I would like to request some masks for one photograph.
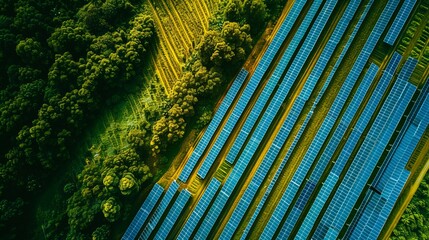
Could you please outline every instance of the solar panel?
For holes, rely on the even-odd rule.
[[[299,229],[297,237],[306,238],[310,232],[311,229],[317,217],[321,210],[321,206],[315,205],[311,207],[310,211],[307,215],[301,228]],[[324,203],[332,190],[325,185],[322,190],[317,197],[316,201],[322,204]],[[383,20],[382,22],[377,23],[375,29],[372,34],[374,37],[368,39],[367,43],[370,41],[377,41],[377,31],[380,31],[386,27],[383,27]],[[365,125],[368,123],[371,113],[360,117],[359,121]],[[365,44],[363,51],[372,51],[372,47],[376,45],[375,44]],[[346,155],[352,153],[346,148],[350,140],[349,140],[341,153]],[[357,129],[354,136],[348,138],[356,141],[360,138],[355,135],[360,133]],[[368,105],[364,111],[370,112],[370,107],[375,108],[376,104]],[[389,17],[388,11],[384,10],[382,14],[381,18]],[[337,167],[339,162],[338,159],[332,172],[334,173],[335,168],[339,169],[343,167]],[[330,174],[327,179],[333,178],[337,178],[338,175]],[[386,9],[389,8],[396,7],[395,3],[391,3]],[[381,97],[379,93],[371,97],[372,100],[376,97]],[[358,58],[358,62],[360,57],[364,55],[366,59],[369,55],[367,54],[363,55],[361,54]],[[348,145],[352,147],[356,144],[354,143]],[[360,64],[356,66],[363,66]],[[359,122],[358,124],[355,126],[359,126]],[[364,59],[363,57],[360,59]],[[321,237],[322,235],[318,236]]]
[[[145,222],[147,218],[157,203],[162,194],[164,190],[160,185],[156,183],[149,194],[134,218],[124,234],[122,238],[123,240],[130,239],[135,239],[139,231]]]
[[[199,201],[198,201],[197,205],[194,210],[185,224],[178,237],[178,239],[190,239],[193,232],[194,232],[195,228],[205,213],[208,207],[220,186],[221,184],[216,178],[212,178],[206,190]]]
[[[237,116],[241,116],[242,113],[247,105],[249,101],[251,96],[271,63],[276,53],[285,39],[303,7],[306,2],[299,2],[292,7],[291,12],[293,14],[288,14],[286,18],[282,24],[280,28],[280,32],[276,34],[272,42],[256,68],[255,72],[251,78],[250,77],[249,83],[246,87],[236,106],[233,111]],[[204,179],[207,174],[220,151],[215,149],[210,158],[206,158],[202,166],[198,172],[198,176]],[[238,119],[236,120],[228,119],[229,127],[229,131],[231,132],[236,123]],[[234,162],[233,155],[226,159],[230,162]],[[223,146],[225,142],[220,142],[219,145]],[[280,67],[283,66],[279,64]]]
[[[155,239],[158,239],[162,240],[167,238],[170,232],[184,208],[191,196],[190,192],[188,190],[184,189],[180,193],[175,202],[166,216],[163,222],[160,226],[158,231],[156,235],[155,234]]]
[[[354,218],[354,227],[349,229],[347,234],[354,238],[362,236],[368,236],[377,237],[381,231],[409,175],[409,172],[405,168],[406,165],[424,132],[429,122],[426,117],[424,121],[418,120],[416,124],[410,124],[410,122],[414,122],[415,118],[408,118],[395,142],[396,148],[392,148],[387,157],[383,165],[387,165],[379,171],[375,180],[377,188],[381,192],[382,200],[387,200],[381,205],[380,203],[378,211],[372,211],[371,207],[380,202],[379,195],[371,191],[367,192],[366,196],[369,200],[370,204],[360,208],[361,218]],[[429,105],[429,97],[428,95],[422,105],[412,107],[419,112],[427,116],[429,112],[425,107]],[[417,130],[417,126],[422,126],[421,131]],[[370,218],[373,219],[371,223],[366,220]]]
[[[302,47],[292,64],[285,79],[281,84],[273,99],[270,103],[266,111],[269,113],[276,113],[280,107],[304,63],[308,57],[329,16],[336,3],[335,1],[326,4],[321,13],[312,27]],[[231,181],[227,180],[225,188],[232,192],[238,180],[241,176],[250,159],[251,159],[258,145],[265,134],[275,114],[263,116],[254,133],[252,139],[245,148],[245,150],[239,158],[242,168],[235,172],[235,167],[230,175],[238,176]],[[256,189],[249,188],[245,193],[237,209],[233,214],[222,233],[221,238],[230,238],[234,232],[256,192]],[[305,102],[302,98],[298,98],[297,103],[292,109],[288,117],[294,119],[290,121],[293,126]],[[260,168],[255,176],[252,180],[253,186],[259,186],[263,179],[256,176],[265,176],[269,168]],[[276,138],[275,142],[277,146],[282,145],[286,136],[281,133]],[[274,159],[271,157],[267,157],[262,165],[271,165]],[[273,156],[278,154],[279,148],[271,148],[269,154]],[[312,5],[311,9],[316,9],[320,6]],[[290,131],[290,129],[282,127],[282,130]],[[286,119],[286,127],[290,123]],[[305,22],[308,17],[306,14]],[[277,152],[272,153],[271,151]]]
[[[152,216],[149,220],[147,224],[139,238],[140,239],[148,239],[150,236],[152,232],[156,227],[159,221],[167,208],[178,189],[179,188],[179,184],[174,180],[163,197],[160,203],[155,210],[155,211]]]
[[[395,42],[404,26],[407,19],[408,19],[411,12],[416,2],[416,0],[405,0],[400,9],[396,17],[384,39],[384,42],[388,44],[393,46],[394,42]]]
[[[394,130],[391,126],[396,127],[415,90],[411,87],[407,86],[405,92],[400,99],[394,95],[398,92],[402,92],[401,85],[401,81],[397,81],[390,94],[381,109],[376,119],[369,132],[344,178],[331,201],[329,206],[322,219],[323,223],[328,226],[332,226],[338,229],[342,228],[355,203],[373,170],[384,149],[387,144],[383,139],[388,138],[392,135]],[[321,230],[319,226],[315,231],[315,236],[321,236]],[[380,141],[373,141],[370,135],[377,136]],[[393,117],[390,117],[390,114],[393,110]]]

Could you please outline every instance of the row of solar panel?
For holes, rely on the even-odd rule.
[[[365,8],[359,20],[355,26],[353,31],[346,43],[342,51],[341,52],[339,57],[327,78],[320,92],[315,101],[315,105],[317,105],[324,94],[337,70],[349,48],[355,37],[363,22],[366,17],[368,12],[372,5],[374,0],[370,0],[365,7]],[[353,3],[358,4],[362,1],[358,0],[360,1],[353,1]]]
[[[379,68],[376,64],[373,63],[368,70],[363,79],[341,119],[340,122],[320,158],[317,162],[316,166],[311,175],[310,180],[317,182],[320,178],[322,174],[325,169],[327,164],[333,155],[345,133],[355,115],[371,85],[374,80]],[[398,63],[401,57],[398,53]]]
[[[283,195],[280,203],[275,210],[273,215],[278,214],[277,218],[271,217],[271,218],[268,224],[268,229],[272,225],[276,229],[282,218],[286,212],[298,189],[296,186],[301,184],[307,173],[313,163],[315,158],[319,152],[343,106],[349,94],[366,63],[378,40],[380,35],[379,31],[383,32],[385,27],[381,24],[377,23],[372,33],[370,38],[366,43],[348,76],[332,106],[329,111],[328,115],[325,119],[323,123],[305,156],[293,177],[290,185],[286,190]],[[386,8],[381,17],[382,18],[388,16],[390,9]]]
[[[309,15],[304,20],[279,62],[273,73],[261,94],[259,96],[254,106],[242,128],[226,158],[226,161],[233,164],[238,155],[239,151],[243,147],[244,143],[255,124],[261,113],[265,105],[268,101],[275,87],[278,83],[282,74],[285,70],[297,48],[300,42],[304,36],[309,25],[315,12],[311,11]],[[287,91],[283,93],[287,95]]]
[[[413,86],[407,84],[405,80],[399,78],[382,107],[352,163],[330,203],[330,204],[321,221],[323,225],[334,227],[338,230],[342,228],[373,170],[385,148],[393,132],[400,120],[414,92]],[[323,237],[322,229],[319,225],[315,233],[316,238]]]
[[[429,79],[427,79],[423,86],[420,90],[419,98],[417,100],[415,104],[416,106],[420,107],[423,103],[424,99],[425,101],[424,97],[420,97],[420,95],[423,96],[427,96],[429,93]],[[414,119],[416,114],[417,114],[417,111],[412,111],[409,115],[409,117]],[[417,119],[425,117],[419,114],[417,117]]]
[[[191,196],[190,192],[185,189],[181,191],[176,200],[170,209],[164,220],[160,226],[158,231],[156,234],[154,239],[158,239],[160,240],[167,239],[168,236],[170,232],[180,215]]]
[[[228,199],[229,195],[231,194],[247,165],[247,163],[237,163],[224,186],[221,191],[221,192],[213,205],[216,208],[211,208],[207,216],[204,220],[198,232],[197,231],[197,236],[202,237],[206,237],[209,233],[218,216],[224,205]],[[297,42],[296,46],[291,43],[282,58],[283,61],[280,62],[278,69],[284,69],[291,57],[293,52],[306,31],[305,25],[308,27],[311,22],[311,15],[306,15],[306,19],[304,19],[305,24],[301,24],[300,30],[298,32],[295,36],[293,42]],[[255,151],[257,146],[261,140],[262,136],[254,133],[253,136],[246,147],[248,151],[245,151],[246,154],[251,154]],[[266,120],[261,120],[258,126],[262,124],[265,125]],[[275,76],[280,76],[281,74],[279,71]],[[239,149],[233,146],[232,150],[233,149]],[[240,137],[237,139],[245,139]],[[235,145],[238,140],[233,144]],[[266,101],[260,101],[264,103]],[[272,114],[271,117],[275,117]]]
[[[239,118],[242,114],[250,99],[258,85],[262,77],[263,73],[256,72],[250,79],[244,90],[241,95],[235,107],[233,108],[232,113],[228,119],[223,129],[214,143],[213,147],[209,149],[209,151],[201,167],[198,171],[198,176],[204,179],[228,138],[230,134],[233,130]]]
[[[302,125],[302,126],[297,134],[294,139],[293,143],[292,143],[290,148],[286,155],[282,161],[269,185],[265,190],[265,192],[262,198],[258,204],[256,209],[248,223],[241,237],[241,239],[245,239],[250,231],[255,221],[266,201],[267,200],[270,193],[278,179],[287,161],[284,159],[289,159],[290,156],[293,150],[301,136],[313,113],[313,111],[310,111],[307,115],[307,116]]]
[[[162,216],[173,198],[179,187],[179,184],[175,181],[173,181],[170,185],[167,191],[164,195],[161,201],[153,213],[153,214],[144,228],[142,233],[139,238],[140,239],[144,240],[149,238],[156,227]]]
[[[407,179],[409,172],[402,168],[400,169],[396,169],[390,173],[397,175],[397,179],[390,177],[388,184],[382,191],[382,195],[377,194],[372,194],[371,198],[370,198],[368,207],[365,207],[362,217],[358,221],[356,227],[352,229],[351,236],[353,238],[364,233],[366,236],[376,238],[381,231],[384,224],[393,206]],[[401,167],[404,167],[414,148],[407,150],[402,149],[398,149],[397,155],[402,156],[402,159],[397,159],[404,162]],[[372,205],[374,205],[381,210],[382,209],[383,211],[372,212],[367,208]],[[370,225],[368,225],[368,218],[370,218]],[[408,156],[404,157],[403,154],[407,154],[408,151]],[[417,140],[414,146],[416,146],[418,141]],[[380,196],[383,198],[376,198]]]
[[[285,20],[282,24],[261,60],[256,69],[255,72],[249,81],[249,86],[246,87],[236,106],[232,112],[237,116],[241,116],[250,99],[251,96],[255,90],[279,49],[292,27],[304,5],[306,1],[300,1],[292,7],[290,14],[288,14]],[[227,138],[234,127],[238,119],[229,119],[227,120],[226,132],[221,132],[220,138],[221,137],[220,141],[216,140],[215,144],[218,148],[214,149],[210,149],[209,155],[206,157],[197,175],[204,179],[218,155]],[[231,163],[234,162],[234,156],[227,157],[227,161]],[[245,128],[250,132],[252,124],[248,124]],[[238,137],[239,141],[244,141],[246,137]],[[277,83],[271,84],[267,87],[274,87]],[[237,147],[235,147],[233,153],[238,152]],[[275,75],[280,77],[281,72]],[[245,134],[244,132],[240,132],[240,134]]]
[[[367,193],[367,197],[369,197],[368,205],[360,208],[361,216],[359,219],[354,219],[357,223],[355,227],[348,231],[352,238],[357,238],[362,236],[373,236],[377,237],[385,223],[386,220],[392,209],[394,204],[408,177],[409,173],[405,168],[408,161],[415,149],[429,122],[428,118],[421,119],[415,118],[410,118],[410,115],[406,121],[413,122],[413,124],[404,124],[403,132],[404,132],[403,138],[397,138],[398,146],[394,151],[389,152],[387,158],[388,165],[385,171],[379,172],[378,175],[381,175],[381,179],[377,183],[377,188],[381,195],[372,191]],[[421,115],[425,116],[429,115],[429,95],[420,95],[419,98],[423,99],[423,104],[420,106],[415,106],[418,110],[417,115]],[[381,211],[373,212],[371,206],[375,205],[383,208],[385,210],[381,213]],[[380,197],[385,200],[385,204],[380,202]]]
[[[208,207],[218,190],[221,184],[222,183],[215,178],[212,178],[206,190],[197,204],[178,236],[178,239],[190,239],[192,234],[194,231],[198,223],[205,213]]]
[[[275,115],[279,110],[291,87],[308,57],[327,21],[337,1],[331,1],[325,5],[311,29],[300,50],[285,77],[285,79],[280,86],[273,99],[270,103],[265,114],[258,125],[253,136],[257,141],[250,142],[245,149],[248,150],[243,152],[239,159],[243,164],[243,172],[252,157],[258,145],[268,129]],[[288,117],[281,128],[263,161],[260,168],[258,169],[235,210],[229,220],[221,235],[221,238],[231,238],[234,233],[252,200],[279,151],[290,132],[296,121],[301,111],[304,106],[305,102],[301,97],[298,97]],[[243,173],[241,170],[237,178],[239,179]],[[236,182],[231,189],[234,189]],[[305,85],[303,89],[308,89]],[[315,85],[315,83],[308,83]]]
[[[295,225],[298,218],[301,214],[303,208],[307,203],[316,183],[318,182],[328,163],[333,155],[345,133],[352,119],[356,113],[374,78],[378,70],[378,66],[372,63],[370,67],[353,97],[351,102],[347,108],[337,128],[331,137],[329,142],[318,161],[315,168],[311,174],[308,181],[305,184],[303,191],[297,196],[298,200],[292,211],[287,217],[280,233],[279,238],[283,238],[289,236]],[[310,188],[307,186],[313,186]]]
[[[395,19],[386,35],[384,39],[384,42],[388,44],[393,45],[397,38],[398,38],[399,34],[404,26],[407,19],[408,19],[411,12],[413,8],[416,3],[416,0],[405,0],[400,9]]]
[[[129,226],[124,234],[122,238],[123,240],[134,239],[135,239],[138,233],[143,225],[156,204],[160,198],[164,190],[160,185],[156,183],[149,194]]]
[[[239,73],[231,86],[222,102],[209,125],[208,125],[207,129],[188,160],[179,177],[179,181],[186,182],[188,179],[199,159],[203,154],[219,125],[233,101],[248,74],[248,72],[243,68]]]
[[[263,196],[251,218],[242,236],[244,239],[250,231],[260,211],[264,205],[266,200],[271,192],[286,163],[294,149],[309,121],[313,113],[316,106],[323,95],[332,78],[339,66],[342,61],[344,56],[352,42],[363,21],[373,2],[373,0],[370,0],[360,18],[348,40],[335,64],[323,86],[316,99],[313,105],[299,131],[289,149],[286,155],[282,161],[280,165],[276,171],[275,175],[266,190]],[[341,29],[345,25],[349,24],[342,24],[343,21],[340,21],[334,32],[333,36],[338,36],[337,29]],[[353,4],[359,5],[361,1],[353,1],[352,5]],[[326,50],[328,46],[331,42],[335,42],[330,39],[326,48]],[[353,14],[348,15],[351,17]]]
[[[332,172],[333,173],[339,176],[343,170],[344,167],[352,152],[361,136],[369,122],[377,106],[381,100],[383,95],[386,90],[392,79],[392,75],[390,71],[385,71],[382,76],[377,86],[370,99],[366,105],[364,110],[357,122],[350,136],[333,167]],[[398,65],[394,54],[388,66],[395,66],[390,69],[394,71]]]
[[[312,145],[317,147],[310,147],[310,149],[307,156],[310,156],[313,160],[317,154],[320,149],[316,149],[322,146],[324,140],[329,133],[330,129],[335,121],[332,117],[327,117],[325,123],[319,131],[320,134],[317,135]],[[303,161],[305,162],[301,163],[302,168],[297,170],[297,172],[292,181],[296,184],[299,184],[304,178],[306,174],[307,170],[303,168],[308,168],[312,165],[307,161]],[[333,106],[335,111],[340,108],[336,107],[342,103],[343,105],[347,98],[345,92],[351,92],[351,87],[347,85],[341,89],[345,91],[340,93],[335,101],[337,104]],[[293,196],[285,200],[288,203],[292,202]],[[332,115],[336,115],[340,112],[336,113],[331,110]],[[291,194],[286,194],[284,195],[291,196]],[[293,185],[292,188],[296,189]]]
[[[293,207],[286,220],[281,228],[279,233],[277,237],[279,239],[286,239],[291,233],[293,229],[297,222],[293,222],[292,220],[297,220],[298,219],[306,204],[313,192],[316,186],[316,184],[309,180],[310,181],[307,181],[300,195],[299,195],[294,207]]]

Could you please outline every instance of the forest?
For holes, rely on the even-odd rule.
[[[133,217],[137,195],[155,181],[154,174],[161,170],[149,162],[168,161],[171,156],[167,153],[171,147],[180,145],[183,138],[191,129],[201,130],[210,120],[213,106],[249,54],[254,44],[264,30],[268,21],[276,19],[284,4],[284,0],[223,0],[211,18],[209,28],[195,45],[185,62],[179,78],[172,81],[174,85],[167,99],[165,107],[154,112],[150,109],[140,109],[140,113],[150,115],[149,120],[140,122],[131,128],[126,135],[127,147],[100,154],[84,147],[80,144],[105,111],[125,101],[126,97],[144,86],[140,77],[148,68],[148,52],[158,40],[157,31],[146,1],[138,0],[76,0],[70,1],[0,0],[0,39],[1,43],[0,62],[0,239],[116,239]],[[42,212],[36,211],[40,196],[56,184],[60,184],[62,192],[45,205],[52,205],[52,209]],[[59,175],[66,175],[65,182],[56,183]],[[69,171],[71,165],[79,166]]]
[[[425,177],[424,177],[411,201],[405,210],[401,218],[392,233],[390,239],[394,240],[417,239],[429,239],[429,201],[428,203],[429,196],[429,174],[426,173]]]

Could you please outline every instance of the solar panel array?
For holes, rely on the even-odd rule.
[[[400,138],[396,138],[397,148],[390,152],[385,161],[386,165],[385,170],[378,173],[379,177],[375,185],[378,192],[372,191],[367,192],[366,197],[366,201],[362,204],[358,213],[354,220],[354,225],[348,231],[349,238],[354,239],[373,239],[378,237],[401,191],[405,184],[410,173],[405,167],[407,163],[418,144],[423,134],[429,123],[429,118],[426,117],[429,115],[429,96],[421,93],[419,97],[424,101],[421,106],[414,106],[418,111],[417,116],[407,118],[408,125],[406,123],[401,132],[404,135]]]
[[[298,200],[292,210],[288,215],[284,223],[278,236],[280,238],[285,238],[289,236],[302,212],[303,208],[307,203],[309,196],[313,193],[314,187],[320,179],[326,167],[337,148],[346,131],[355,115],[365,96],[379,69],[377,65],[371,63],[371,65],[360,85],[353,97],[351,102],[344,113],[338,126],[331,137],[309,178],[304,184],[304,188],[298,196]]]
[[[346,79],[328,113],[311,144],[294,175],[289,185],[283,195],[267,225],[262,235],[265,238],[272,236],[275,232],[293,200],[308,171],[312,165],[334,124],[350,93],[355,83],[369,58],[369,57],[386,26],[397,4],[393,2],[389,2],[371,33],[363,48]]]
[[[361,16],[356,24],[354,29],[343,49],[339,57],[324,84],[320,93],[317,97],[315,101],[315,105],[317,105],[328,87],[331,81],[343,59],[355,37],[363,22],[366,17],[368,12],[370,9],[372,5],[374,0],[369,0]]]
[[[313,185],[319,181],[327,165],[331,159],[345,133],[363,100],[379,68],[374,64],[371,65],[354,96],[351,102],[347,108],[337,128],[334,132],[329,142],[325,148],[314,169],[305,185],[309,184]],[[279,235],[280,238],[288,236],[291,232],[296,222],[302,211],[302,206],[295,206],[289,214],[285,222]],[[390,74],[385,74],[385,76],[391,77],[399,63],[401,57],[399,53],[395,53],[386,70]],[[305,187],[301,194],[312,194],[312,191],[308,192]],[[302,205],[307,203],[306,201],[299,203]]]
[[[170,232],[187,203],[191,196],[190,192],[185,189],[180,192],[180,193],[170,210],[166,216],[163,222],[160,226],[158,231],[154,239],[157,239],[162,240],[167,238]]]
[[[151,234],[156,227],[162,216],[173,198],[179,187],[179,184],[174,180],[169,187],[167,191],[163,197],[160,203],[155,210],[153,214],[146,225],[146,226],[143,231],[139,238],[140,239],[144,240],[149,238]]]
[[[299,131],[295,137],[293,142],[289,148],[286,155],[283,159],[276,172],[274,176],[266,190],[256,209],[247,225],[242,235],[242,239],[244,239],[250,231],[256,219],[259,214],[276,182],[294,149],[313,114],[314,110],[330,83],[338,67],[342,61],[344,56],[355,37],[373,2],[373,0],[370,0],[367,4],[357,24],[356,24],[352,33],[349,37],[336,62],[328,77],[318,95],[311,109],[307,115]],[[343,17],[338,24],[340,30],[343,23]],[[355,4],[359,4],[359,1],[356,1]],[[351,5],[347,7],[350,8]],[[338,27],[336,27],[336,32]]]
[[[400,9],[395,19],[386,35],[384,39],[384,42],[388,44],[393,45],[398,37],[405,24],[406,20],[408,19],[411,12],[413,8],[416,3],[416,0],[405,0]]]
[[[339,177],[358,142],[368,124],[391,80],[400,59],[398,59],[397,54],[394,54],[387,68],[376,87],[354,127],[338,157],[330,173],[324,182],[324,184],[319,192],[303,222],[297,234],[297,237],[302,238],[306,238],[314,225],[316,220],[338,181]]]
[[[229,198],[251,159],[274,118],[281,106],[285,98],[293,83],[296,79],[304,63],[308,57],[316,41],[336,3],[336,1],[331,1],[323,7],[319,16],[310,31],[299,52],[296,56],[289,70],[270,103],[252,135],[244,150],[232,171],[220,193],[214,202],[215,208],[211,208],[201,227],[197,233],[197,238],[205,238],[210,231],[224,206]],[[316,0],[313,4],[309,11],[310,12],[314,11],[314,15],[317,11],[318,5]],[[227,227],[226,231],[233,230]],[[310,14],[307,14],[305,21]]]
[[[290,13],[280,27],[274,38],[258,65],[248,84],[239,99],[232,113],[225,126],[216,140],[213,147],[212,147],[198,172],[198,176],[204,179],[225,143],[230,133],[234,128],[238,120],[239,116],[241,116],[255,90],[279,49],[292,27],[303,7],[306,1],[300,1],[293,5]],[[255,112],[259,110],[254,108]]]
[[[342,229],[358,198],[369,178],[399,122],[403,114],[415,91],[415,86],[408,83],[405,79],[399,77],[389,94],[357,153],[338,188],[314,234],[314,237],[319,239],[324,237],[328,228],[336,229],[338,235],[340,229]],[[407,72],[406,64],[400,72]]]
[[[213,199],[219,188],[221,184],[221,182],[215,178],[212,178],[206,190],[199,201],[198,202],[195,208],[189,218],[185,224],[178,237],[178,239],[190,239],[192,234],[194,231],[201,218],[202,218]]]
[[[122,238],[123,240],[134,239],[135,239],[138,233],[145,222],[147,218],[160,198],[164,190],[160,185],[156,183],[149,194],[129,226],[124,234]]]
[[[236,207],[221,236],[225,238],[230,238],[234,232],[246,212],[256,193],[266,176],[281,148],[293,127],[305,104],[305,100],[309,98],[313,90],[337,45],[354,13],[358,7],[359,3],[349,5],[353,7],[348,8],[334,31],[332,36],[325,47],[319,59],[307,80],[300,95],[293,105],[289,115],[288,116],[279,131],[251,181],[243,196]],[[325,15],[326,19],[330,15]]]
[[[185,183],[194,169],[198,161],[203,154],[218,127],[232,103],[248,74],[248,72],[243,68],[239,73],[221,103],[219,107],[208,126],[204,134],[189,158],[180,175],[179,180]]]

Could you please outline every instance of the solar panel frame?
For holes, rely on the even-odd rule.
[[[122,238],[123,240],[130,239],[135,239],[138,233],[156,204],[157,204],[164,190],[158,183],[157,184],[156,182],[151,191],[143,203],[141,207],[132,221],[128,227]]]
[[[179,187],[179,184],[178,184],[175,179],[170,185],[167,191],[162,198],[161,201],[155,210],[155,211],[151,217],[148,221],[139,238],[140,239],[148,239],[157,225],[165,211],[166,210],[177,191]]]
[[[191,197],[191,193],[186,189],[183,189],[170,209],[163,222],[160,226],[154,238],[155,239],[164,240],[162,239],[167,239],[168,236],[170,232],[175,224],[181,213]]]

